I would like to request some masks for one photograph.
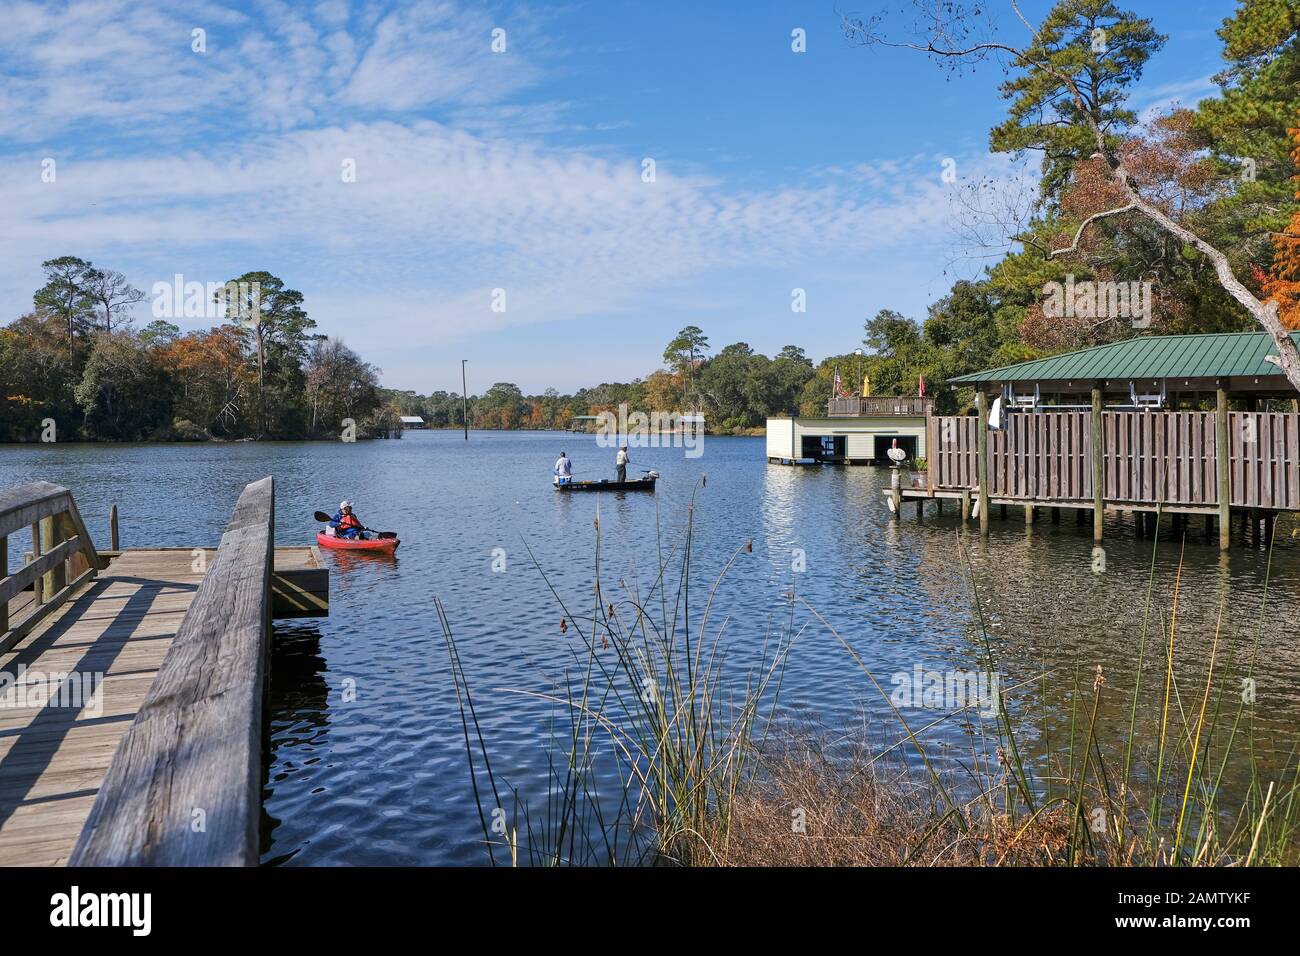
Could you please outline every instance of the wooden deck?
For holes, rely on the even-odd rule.
[[[923,489],[885,490],[895,513],[902,499],[962,498],[964,515],[978,514],[982,532],[987,533],[989,505],[1023,505],[1031,515],[1036,507],[1090,509],[1094,517],[1094,539],[1101,541],[1106,511],[1207,515],[1218,523],[1220,548],[1230,547],[1232,516],[1244,514],[1245,522],[1270,524],[1278,512],[1300,511],[1300,413],[1231,410],[1224,389],[1219,389],[1215,411],[1116,410],[1103,408],[1100,388],[1093,390],[1092,412],[1068,408],[1008,413],[998,431],[986,428],[988,395],[977,392],[977,416],[936,416],[929,419],[927,472]]]
[[[74,591],[11,650],[0,655],[0,673],[15,678],[24,667],[27,681],[20,687],[0,688],[0,865],[62,865],[68,863],[123,740],[149,696],[175,638],[207,572],[216,566],[216,550],[164,549],[108,553],[108,566]],[[275,549],[273,587],[276,616],[298,616],[327,608],[327,574],[314,547]],[[24,691],[52,673],[74,675],[66,688],[92,686],[96,696],[47,702]],[[17,618],[32,602],[31,591],[9,602],[8,611]],[[260,737],[261,728],[247,728]]]
[[[33,706],[9,706],[18,697],[14,688],[0,707],[0,865],[59,865],[67,862],[121,739],[132,723],[203,576],[192,571],[189,552],[129,551],[112,560],[108,570],[66,602],[17,647],[0,658],[0,671],[15,676],[25,667],[29,683],[52,673],[102,676],[96,696],[78,706],[51,706],[36,699]]]

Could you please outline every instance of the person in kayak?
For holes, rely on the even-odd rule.
[[[336,537],[352,539],[364,539],[363,525],[353,511],[350,501],[345,500],[340,503],[340,509],[329,523]]]
[[[560,456],[554,467],[554,471],[557,485],[567,484],[571,481],[572,475],[572,463],[564,451],[561,451]]]
[[[616,457],[616,473],[618,482],[626,482],[627,466],[630,460],[628,453],[628,448],[625,444],[619,451]]]

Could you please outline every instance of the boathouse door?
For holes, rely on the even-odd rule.
[[[801,445],[801,458],[823,462],[842,462],[846,456],[846,436],[825,436],[803,435]]]

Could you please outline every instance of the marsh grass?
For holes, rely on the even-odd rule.
[[[995,720],[983,720],[964,709],[910,720],[832,622],[792,591],[787,592],[785,613],[767,621],[747,661],[730,662],[724,640],[730,620],[713,620],[713,602],[732,567],[753,549],[743,542],[711,581],[701,604],[691,604],[695,493],[682,530],[669,545],[656,518],[656,560],[649,583],[623,579],[609,587],[601,577],[599,504],[594,524],[595,568],[590,608],[571,608],[529,548],[529,554],[558,604],[570,667],[545,687],[493,687],[493,693],[544,702],[550,707],[546,794],[536,807],[494,771],[454,634],[440,602],[437,606],[462,719],[470,780],[488,860],[495,865],[741,865],[1244,866],[1295,864],[1300,813],[1300,764],[1294,746],[1280,768],[1257,752],[1254,705],[1241,682],[1254,677],[1259,638],[1267,613],[1267,574],[1253,643],[1244,661],[1222,652],[1223,606],[1203,670],[1183,665],[1178,621],[1183,559],[1180,549],[1170,611],[1157,613],[1154,603],[1159,541],[1154,542],[1133,687],[1110,688],[1103,664],[1071,674],[1068,740],[1030,758],[1035,718],[1049,713],[1048,671],[1001,691]],[[788,656],[810,628],[840,643],[846,654],[845,695],[868,687],[887,703],[893,721],[885,739],[792,724],[775,709]],[[977,595],[974,563],[963,535],[958,542],[969,577],[981,667],[998,674],[998,659]],[[970,753],[935,757],[929,731],[948,720],[965,728]],[[1128,714],[1125,740],[1101,739],[1101,715],[1106,704]],[[1154,701],[1160,717],[1153,740],[1143,733],[1138,712]],[[1245,777],[1231,806],[1222,803],[1230,763],[1237,778]],[[806,609],[809,620],[796,628],[796,609]],[[1011,693],[1028,701],[1017,711]]]

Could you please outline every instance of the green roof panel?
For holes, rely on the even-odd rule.
[[[1184,378],[1281,377],[1277,366],[1265,361],[1267,355],[1277,355],[1272,339],[1265,331],[1185,335],[1145,336],[955,377],[951,383],[1078,381],[1119,379],[1128,380]],[[1291,338],[1300,346],[1300,332],[1292,332]]]

